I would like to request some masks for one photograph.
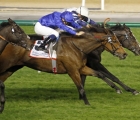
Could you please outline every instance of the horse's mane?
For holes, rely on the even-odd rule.
[[[95,26],[97,25],[93,26],[93,25],[88,28],[87,27],[83,27],[79,29],[76,30],[76,32],[82,31],[86,33],[87,34],[94,33],[92,32],[101,33],[105,33],[106,34],[107,33],[107,29],[103,28],[99,26]],[[66,32],[61,32],[60,35],[72,36],[70,33]],[[80,36],[74,36],[77,37],[82,37]],[[110,31],[109,29],[108,31]]]
[[[78,33],[78,31],[91,32],[104,33],[106,33],[105,29],[99,26],[93,25],[89,27],[90,28],[84,27],[76,30]]]
[[[71,36],[73,35],[67,32],[64,31],[59,34],[61,35]]]
[[[114,26],[108,27],[112,30],[114,31],[117,30],[115,31],[120,30],[124,30],[125,28],[130,29],[125,25],[126,24],[122,25],[119,23],[118,23]]]
[[[0,25],[0,30],[5,27],[10,25],[9,22],[2,22]]]

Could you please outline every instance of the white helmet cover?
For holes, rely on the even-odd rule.
[[[89,9],[83,6],[82,6],[78,8],[77,8],[76,12],[86,17],[88,17],[89,11],[87,10]]]

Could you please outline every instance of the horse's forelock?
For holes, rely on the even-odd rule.
[[[105,33],[105,29],[101,27],[93,26],[88,27],[90,28],[84,27],[76,30],[77,32],[82,31],[86,32],[85,33],[97,32],[100,33],[98,32]]]
[[[119,23],[114,26],[110,27],[111,30],[124,30],[125,27],[123,26]]]
[[[10,25],[9,22],[2,22],[0,25],[0,30],[5,27]]]

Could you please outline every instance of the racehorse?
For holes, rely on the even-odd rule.
[[[104,80],[107,84],[117,91],[118,94],[122,93],[121,89],[113,83],[114,82],[115,82],[119,84],[121,86],[127,91],[133,93],[131,94],[137,95],[139,92],[136,90],[129,87],[122,82],[115,76],[106,69],[101,63],[101,54],[104,50],[104,47],[101,46],[97,48],[87,55],[87,66],[93,69],[94,70],[95,70],[102,73],[105,77],[110,79],[111,80],[106,79],[107,80]],[[138,41],[137,41],[129,27],[128,28],[125,24],[121,25],[120,23],[115,24],[117,25],[110,27],[109,25],[107,28],[111,29],[116,35],[118,39],[124,48],[126,48],[132,52],[136,55],[140,55],[140,47]],[[43,36],[36,35],[32,34],[33,35],[29,35],[30,39],[43,39]],[[81,75],[82,83],[83,81],[83,85],[84,87],[86,76],[82,75]],[[104,27],[104,25],[100,26],[98,27]],[[110,80],[114,81],[112,82]]]
[[[21,46],[28,49],[27,43],[27,39],[28,39],[26,34],[24,32],[13,20],[9,18],[8,21],[9,22],[4,22],[0,24],[0,55],[8,43],[10,43]]]
[[[64,32],[59,39],[58,46],[60,47],[56,47],[57,59],[57,67],[58,69],[57,74],[68,74],[71,78],[75,84],[81,97],[82,100],[83,98],[84,103],[88,105],[89,103],[85,93],[84,87],[83,87],[80,75],[88,75],[98,77],[104,79],[106,79],[103,74],[93,70],[90,68],[86,66],[87,54],[88,54],[92,51],[100,46],[104,46],[105,49],[114,55],[120,58],[121,59],[125,59],[127,54],[126,53],[122,47],[114,33],[105,29],[98,29],[93,27],[93,28],[86,29],[82,29],[83,31],[85,30],[85,34],[81,36],[77,36],[67,35]],[[52,68],[51,61],[50,59],[46,59],[40,58],[41,59],[31,57],[29,56],[30,52],[23,48],[18,46],[13,46],[12,44],[8,44],[2,53],[0,57],[0,80],[4,82],[7,78],[11,76],[16,71],[24,66],[30,67],[30,68],[46,72],[52,73]],[[28,40],[28,45],[32,46],[35,42],[30,40],[29,42]],[[0,110],[2,112],[4,108],[4,104],[5,103],[1,102],[2,106]],[[93,33],[94,31],[94,35],[93,37]]]
[[[97,71],[102,73],[107,78],[105,82],[110,86],[116,90],[118,94],[119,93],[123,93],[122,92],[119,87],[116,86],[113,82],[118,83],[119,85],[127,91],[133,93],[131,94],[137,95],[139,92],[136,90],[129,87],[122,82],[115,76],[106,69],[101,63],[101,53],[105,50],[101,47],[99,47],[99,48],[93,51],[88,55],[87,60],[87,66]],[[128,27],[124,24],[122,25],[118,23],[117,25],[116,23],[116,25],[109,28],[110,29],[115,33],[120,42],[124,48],[126,48],[132,52],[136,55],[140,55],[140,47],[138,42],[132,33],[132,32],[129,27]],[[83,75],[82,77],[83,87],[85,83],[86,76]],[[111,80],[114,82],[109,81]],[[109,80],[107,79],[111,79]]]
[[[123,83],[116,77],[107,70],[101,63],[101,54],[104,50],[104,48],[102,46],[100,47],[88,54],[87,61],[87,66],[93,69],[103,73],[106,77],[112,80],[112,81],[117,83],[122,86],[125,90],[130,92],[135,95],[139,93],[139,92],[134,89],[133,89],[129,87]],[[132,52],[136,55],[139,55],[140,53],[140,49],[138,41],[136,39],[132,33],[129,27],[128,27],[124,24],[122,25],[118,23],[114,26],[109,28],[110,29],[114,32],[124,48],[126,48]],[[107,79],[106,78],[106,83],[117,91],[117,93],[122,93],[121,89],[118,87],[113,83]],[[34,35],[30,35],[28,36],[32,39],[34,38],[39,39],[43,39],[43,36]],[[84,86],[85,82],[86,76],[83,75],[81,76],[82,80]]]
[[[29,50],[29,46],[27,46],[27,41],[29,41],[29,39],[28,39],[26,34],[25,33],[13,20],[9,18],[8,21],[9,22],[4,22],[0,24],[0,56],[8,43],[9,44],[21,46],[26,49]],[[0,110],[1,112],[1,109],[4,109],[4,105],[5,101],[4,96],[4,89],[5,87],[2,81],[0,81],[0,89],[1,93],[0,95],[1,101],[1,105]],[[12,52],[9,48],[9,51],[7,52]],[[8,56],[5,56],[5,60],[6,58]],[[1,69],[3,69],[2,67]],[[10,59],[9,60],[10,62]]]

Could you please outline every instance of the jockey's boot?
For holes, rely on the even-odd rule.
[[[49,47],[51,42],[57,41],[56,40],[56,36],[55,35],[51,35],[47,38],[45,38],[43,42],[40,46],[36,47],[36,50],[43,51],[41,50],[45,50],[45,46],[48,44],[47,50]]]

